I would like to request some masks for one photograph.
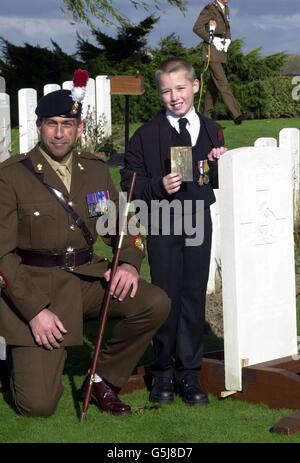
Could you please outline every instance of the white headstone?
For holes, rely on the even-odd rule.
[[[5,340],[1,335],[0,337],[0,360],[6,360],[6,344]]]
[[[299,169],[300,157],[299,153],[300,149],[300,131],[295,128],[284,128],[279,133],[279,146],[286,149],[291,153],[292,159],[292,168],[293,190],[294,216],[294,221],[300,222],[299,221],[298,213],[299,209],[299,180],[300,182]]]
[[[6,93],[6,84],[5,80],[3,76],[0,76],[0,93]]]
[[[216,202],[210,206],[212,222],[212,238],[211,251],[210,266],[208,283],[207,288],[207,294],[214,293],[217,287],[217,282],[220,282],[221,278],[220,272],[221,270],[221,261],[220,238],[220,225],[219,200],[219,190],[214,190],[216,198]]]
[[[257,139],[254,144],[255,147],[263,147],[267,146],[272,147],[277,147],[277,141],[275,138],[269,137],[261,137]]]
[[[43,89],[44,91],[44,96],[54,91],[59,90],[61,89],[60,85],[56,84],[46,84]]]
[[[97,122],[103,116],[105,120],[105,127],[104,131],[106,136],[111,136],[111,102],[110,81],[107,76],[96,76],[96,106]]]
[[[62,87],[63,89],[70,90],[73,88],[73,81],[65,81],[64,83],[63,81]]]
[[[36,90],[32,89],[22,89],[18,91],[19,114],[19,129],[20,149],[20,153],[25,153],[32,149],[37,142],[38,138],[36,127],[36,117],[35,110],[37,103],[37,94]]]
[[[82,116],[84,120],[88,114],[92,114],[95,119],[96,119],[96,93],[95,80],[91,78],[88,79],[86,90],[86,94],[83,101]]]
[[[291,157],[287,149],[266,147],[260,148],[249,147],[232,150],[223,155],[219,163],[220,203],[220,228],[221,238],[225,363],[225,384],[227,390],[242,390],[241,367],[297,354],[297,341],[293,221],[293,204],[291,170]]]
[[[0,162],[2,162],[6,159],[10,157],[11,143],[11,132],[10,109],[10,100],[9,95],[4,93],[0,93]]]

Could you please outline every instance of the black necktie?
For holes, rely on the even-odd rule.
[[[192,146],[191,137],[189,132],[186,127],[188,120],[185,118],[180,118],[178,122],[179,122],[180,137],[182,141],[182,145],[185,146]]]

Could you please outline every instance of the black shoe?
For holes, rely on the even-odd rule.
[[[234,123],[237,125],[239,125],[245,120],[247,120],[248,116],[246,113],[242,113],[241,115],[234,119]]]
[[[183,401],[190,405],[206,405],[209,403],[207,395],[205,393],[201,388],[198,378],[194,376],[187,376],[181,380],[178,384],[178,392],[181,397]]]
[[[172,378],[166,377],[162,377],[158,376],[153,378],[152,389],[149,398],[150,402],[171,403],[174,399],[174,383]]]

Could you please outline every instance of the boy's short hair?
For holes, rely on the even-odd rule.
[[[168,74],[182,70],[186,71],[188,80],[192,82],[196,79],[196,74],[193,66],[190,62],[183,58],[173,57],[169,57],[161,63],[155,73],[155,82],[158,89],[159,87],[160,76],[165,73]]]

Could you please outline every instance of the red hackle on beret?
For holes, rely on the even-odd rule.
[[[73,76],[73,83],[74,87],[85,87],[89,78],[89,74],[87,70],[79,68],[80,69],[76,69]]]

